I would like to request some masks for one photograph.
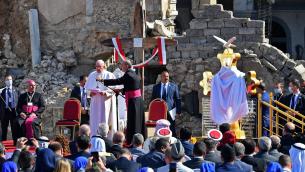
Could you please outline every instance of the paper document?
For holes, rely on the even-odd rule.
[[[176,114],[176,108],[173,108],[173,109],[169,111],[170,117],[171,115],[172,120],[175,120]]]

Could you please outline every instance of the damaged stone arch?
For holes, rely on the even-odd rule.
[[[140,25],[144,24],[138,20],[141,18],[141,13],[138,13],[142,11],[138,8],[142,7],[137,4],[140,3],[141,0],[135,0],[131,6],[130,8],[133,8],[130,10],[134,12],[132,13],[131,14],[129,19],[130,21],[130,35],[135,36],[137,35],[138,37],[141,32],[141,30],[137,30],[141,27],[138,25]]]
[[[285,53],[287,53],[291,54],[292,53],[291,42],[291,32],[288,25],[287,25],[285,21],[277,17],[273,16],[272,19],[272,31],[270,40],[270,44],[271,44],[276,47],[280,49]],[[278,32],[283,32],[286,34],[282,36],[278,35],[274,35],[276,34],[275,32],[280,33]],[[281,48],[280,47],[284,44],[285,44],[286,52],[285,51],[285,49]]]

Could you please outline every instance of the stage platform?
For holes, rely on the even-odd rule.
[[[6,153],[5,155],[7,159],[11,157],[13,153],[16,149],[16,148],[13,144],[13,140],[9,140],[5,141],[2,141],[2,143],[5,147],[5,151]],[[35,147],[30,147],[29,150],[31,153],[35,153]]]

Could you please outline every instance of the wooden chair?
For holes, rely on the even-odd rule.
[[[147,128],[147,136],[152,136],[151,131],[148,130],[151,128],[155,129],[156,123],[159,119],[167,119],[167,105],[165,101],[162,99],[158,98],[153,100],[152,100],[149,105],[148,115],[148,119],[145,123],[145,125]]]
[[[61,135],[62,133],[62,127],[72,127],[73,129],[72,134],[71,132],[72,138],[74,141],[75,129],[75,128],[80,126],[81,112],[81,104],[79,100],[74,98],[71,98],[66,101],[64,105],[63,115],[63,119],[56,122],[56,127],[59,127],[60,133]]]

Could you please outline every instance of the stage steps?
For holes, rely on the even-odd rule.
[[[249,114],[245,117],[242,120],[241,125],[241,129],[245,131],[246,137],[256,137],[256,130],[255,126],[256,126],[255,122],[256,120],[255,118],[257,113],[256,112],[257,103],[256,99],[254,99],[248,98]],[[206,136],[208,131],[211,129],[217,129],[218,127],[218,125],[211,120],[210,115],[210,97],[208,96],[203,96],[202,99],[202,136]]]

